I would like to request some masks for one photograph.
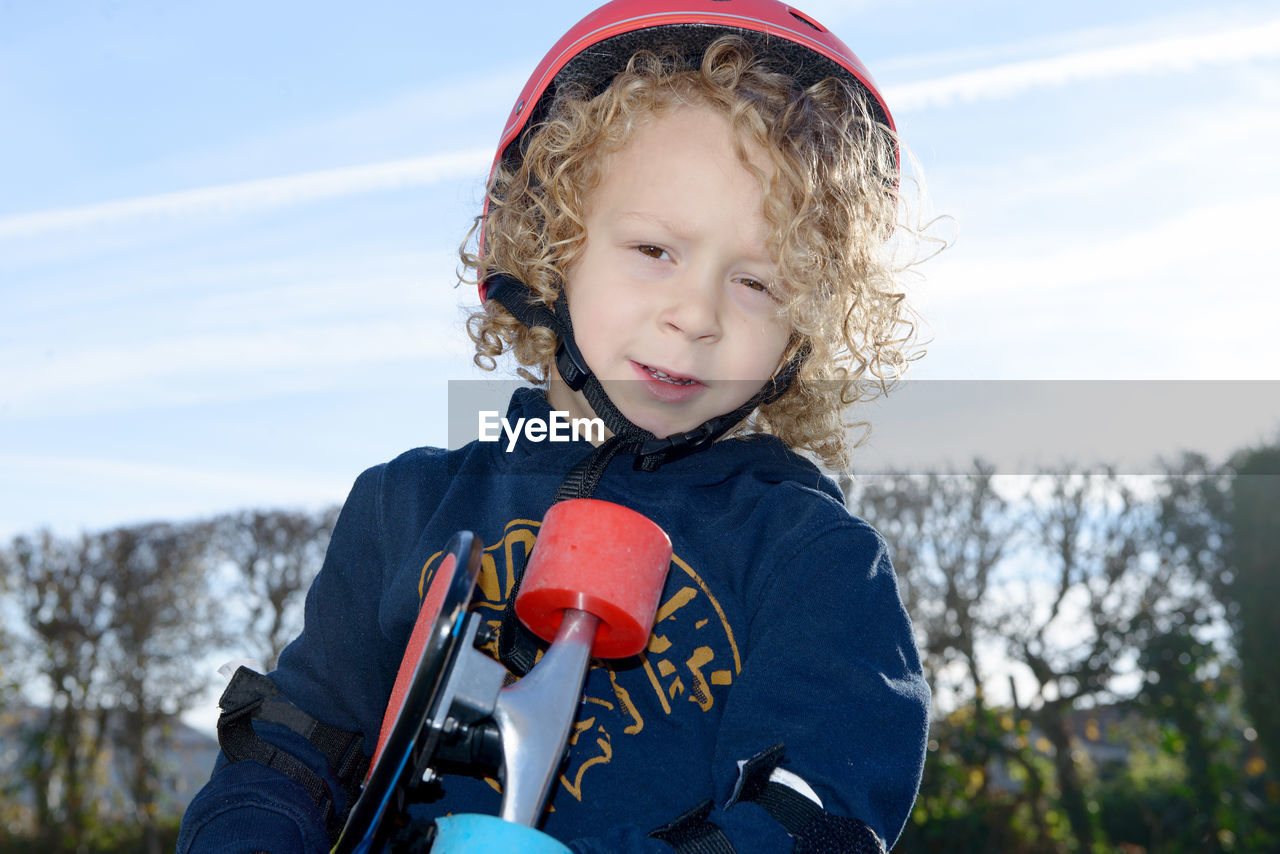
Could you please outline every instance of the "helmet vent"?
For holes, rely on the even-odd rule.
[[[814,30],[820,32],[826,32],[825,28],[817,22],[797,10],[788,7],[788,12],[795,18],[808,26]]]

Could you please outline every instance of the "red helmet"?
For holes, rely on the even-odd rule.
[[[636,51],[661,45],[681,46],[689,57],[699,57],[710,43],[724,34],[738,34],[759,53],[774,58],[803,88],[830,77],[841,78],[867,93],[879,119],[892,130],[894,126],[888,107],[869,72],[848,46],[814,19],[778,0],[612,0],[584,17],[557,42],[537,66],[510,113],[501,136],[491,172],[508,156],[514,156],[520,148],[512,144],[547,112],[558,84],[570,81],[594,93],[602,91]],[[481,284],[482,300],[487,289]]]

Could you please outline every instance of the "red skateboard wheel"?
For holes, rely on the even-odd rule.
[[[672,554],[671,542],[661,528],[644,516],[620,505],[595,499],[574,499],[554,504],[545,515],[516,600],[515,613],[529,629],[547,641],[554,639],[566,609],[579,609],[600,619],[591,654],[608,659],[637,655],[646,647]]]

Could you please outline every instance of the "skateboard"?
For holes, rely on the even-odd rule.
[[[481,567],[482,543],[467,530],[453,535],[423,600],[388,706],[368,776],[330,854],[355,854],[403,848],[436,854],[510,850],[542,854],[562,854],[570,849],[535,829],[564,754],[591,657],[618,658],[638,655],[647,644],[672,553],[668,536],[647,517],[619,505],[594,499],[574,499],[554,504],[544,517],[515,602],[516,617],[551,645],[524,678],[504,687],[507,669],[480,649],[491,637],[479,615],[467,613]],[[405,808],[420,787],[437,783],[445,765],[495,770],[503,788],[500,815],[450,815],[420,830],[404,823]]]

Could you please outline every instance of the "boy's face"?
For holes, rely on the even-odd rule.
[[[686,105],[639,125],[624,148],[604,160],[601,184],[587,197],[585,248],[568,271],[565,285],[576,342],[611,399],[629,420],[660,437],[690,430],[713,417],[730,412],[751,398],[773,374],[791,337],[791,328],[773,295],[775,270],[767,249],[761,180],[746,169],[735,152],[733,134],[726,121],[706,107]],[[554,371],[548,393],[552,406],[580,417],[595,415],[581,393],[569,390]],[[767,177],[773,170],[762,152],[753,152],[752,161]]]

